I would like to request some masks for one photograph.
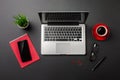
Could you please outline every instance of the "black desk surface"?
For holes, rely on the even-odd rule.
[[[120,31],[120,1],[118,0],[0,0],[0,80],[6,80],[10,79],[11,80],[109,80],[120,79],[119,72],[120,74],[120,48],[120,35],[119,37]],[[40,53],[40,21],[37,12],[40,11],[45,11],[43,10],[48,11],[54,10],[61,11],[74,11],[89,11],[90,13],[86,23],[87,27],[87,55],[85,56],[42,56]],[[28,33],[31,38],[32,41],[41,58],[41,60],[29,66],[24,69],[21,69],[9,45],[9,41],[20,36],[25,33]],[[101,22],[105,23],[110,27],[111,31],[111,37],[106,41],[102,41],[104,42],[94,40],[92,36],[91,31],[94,24]],[[89,60],[89,56],[91,49],[92,43],[95,43],[94,42],[98,43],[100,47],[97,60],[98,60],[104,56],[107,56],[107,59],[93,72],[90,70],[92,67],[96,62],[92,63]],[[17,27],[13,22],[13,16],[18,14],[21,13],[25,14],[29,18],[31,25],[31,29],[27,31],[22,30]],[[82,64],[77,64],[80,60]]]

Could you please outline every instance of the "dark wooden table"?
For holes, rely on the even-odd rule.
[[[120,1],[118,0],[0,0],[0,80],[115,80],[115,79],[119,80],[120,78],[119,74],[120,72],[120,20]],[[89,11],[90,13],[86,23],[87,27],[86,28],[87,55],[85,56],[42,56],[40,52],[40,41],[41,35],[40,22],[39,17],[37,13],[39,11],[57,11]],[[9,41],[10,41],[20,36],[25,33],[28,33],[33,43],[41,58],[41,60],[23,69],[21,69],[14,54],[9,45]],[[101,23],[99,22],[105,23],[109,26],[111,31],[111,35],[107,41],[96,41],[93,37],[91,33],[92,27],[97,23]],[[19,29],[13,22],[13,16],[14,16],[20,13],[25,14],[29,19],[30,20],[31,28],[27,31]],[[89,57],[92,45],[95,41],[99,46],[99,51],[97,55],[97,59],[96,62],[91,62],[89,61]],[[95,65],[97,61],[103,57],[103,55],[107,57],[105,61],[93,72],[92,73],[91,68]]]

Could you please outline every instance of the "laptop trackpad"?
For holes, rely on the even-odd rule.
[[[71,45],[68,43],[56,43],[56,53],[70,53],[71,51]]]

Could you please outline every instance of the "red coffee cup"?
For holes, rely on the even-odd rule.
[[[110,31],[109,27],[105,24],[101,23],[97,24],[93,27],[92,32],[93,35],[96,40],[98,40],[102,41],[107,39],[109,35]]]

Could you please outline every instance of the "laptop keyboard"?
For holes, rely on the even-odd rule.
[[[44,28],[45,32],[44,37],[45,35],[44,40],[47,41],[82,41],[82,35],[81,37],[82,33],[81,34],[82,30],[81,27],[79,27],[75,26],[77,27],[73,26],[74,27],[70,26],[71,27],[65,26],[61,27],[57,26],[48,26],[50,27],[46,27]]]

